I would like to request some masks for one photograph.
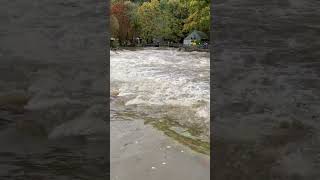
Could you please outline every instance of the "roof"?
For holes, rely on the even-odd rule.
[[[185,40],[198,39],[208,39],[208,37],[204,32],[195,30],[193,32],[188,35],[185,39]]]

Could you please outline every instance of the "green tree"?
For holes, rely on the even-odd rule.
[[[186,9],[182,6],[179,0],[151,0],[150,2],[146,2],[141,5],[138,9],[138,19],[141,35],[141,36],[149,41],[155,38],[161,38],[172,41],[179,41],[183,36],[183,25],[184,21],[188,16]]]
[[[181,2],[185,4],[187,7],[189,11],[189,16],[186,20],[184,26],[184,31],[188,31],[189,32],[196,29],[199,30],[209,33],[210,29],[210,0],[181,0]]]
[[[135,37],[140,37],[150,43],[155,38],[160,38],[171,41],[180,41],[189,33],[194,30],[200,30],[209,33],[210,21],[210,0],[129,0],[112,0],[112,5],[111,28],[114,36],[118,37],[120,41],[131,41],[135,39]]]
[[[144,2],[138,9],[138,23],[140,27],[140,36],[148,42],[151,42],[153,38],[158,37],[160,34],[159,30],[161,25],[161,21],[160,16],[161,14],[159,6],[160,4],[158,0],[152,0],[149,2]]]
[[[132,39],[132,40],[139,35],[139,28],[140,30],[138,15],[138,9],[139,5],[140,4],[129,1],[127,1],[126,0],[125,5],[127,8],[127,15],[129,18],[130,25],[131,29],[130,36]]]
[[[161,36],[165,39],[167,39],[173,41],[179,41],[182,37],[183,35],[182,31],[184,18],[186,18],[186,14],[181,5],[180,4],[179,0],[162,0],[160,1],[161,19],[162,19],[161,28],[160,33],[161,31]]]

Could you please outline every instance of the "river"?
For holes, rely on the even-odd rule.
[[[210,87],[209,78],[210,64],[209,53],[205,52],[182,52],[175,49],[165,49],[159,50],[150,48],[150,49],[139,50],[133,51],[127,50],[111,52],[111,96],[121,97],[123,99],[122,103],[114,104],[111,107],[114,119],[116,115],[125,114],[124,111],[134,111],[135,115],[141,114],[145,117],[147,116],[156,119],[166,118],[177,122],[182,125],[192,124],[201,127],[203,132],[201,134],[204,138],[208,138],[209,133]],[[122,118],[131,118],[129,117],[119,117]]]
[[[208,52],[187,52],[166,48],[146,48],[140,49],[110,51],[111,91],[111,178],[124,180],[129,179],[173,179],[178,180],[209,179],[209,151],[210,119],[209,115],[210,109],[210,60]],[[183,168],[178,167],[184,164]]]

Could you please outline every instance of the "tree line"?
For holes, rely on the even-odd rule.
[[[181,42],[187,34],[194,30],[201,30],[209,35],[210,19],[210,0],[111,0],[111,12],[110,21],[112,36],[113,37],[118,39],[120,44],[122,45],[126,42],[134,43],[136,38],[141,38],[144,42],[149,43],[156,39],[161,39],[173,42]]]

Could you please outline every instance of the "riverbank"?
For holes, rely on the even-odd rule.
[[[161,46],[145,46],[147,47],[139,46],[121,46],[117,47],[110,47],[111,52],[112,51],[123,50],[129,50],[133,51],[138,50],[142,50],[146,48],[152,48],[160,50],[173,49],[177,49],[178,51],[189,52],[194,52],[192,51],[199,52],[210,52],[210,50],[208,47],[207,49],[203,48],[184,46],[179,47]]]

